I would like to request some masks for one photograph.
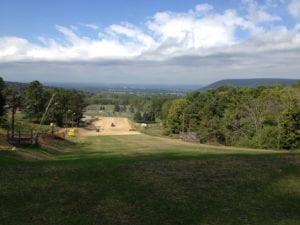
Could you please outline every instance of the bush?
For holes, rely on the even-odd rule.
[[[264,126],[261,130],[257,137],[258,146],[256,147],[265,148],[269,148],[276,149],[280,147],[279,145],[278,134],[279,133],[277,128],[273,126]]]

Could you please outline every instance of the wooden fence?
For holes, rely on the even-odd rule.
[[[44,133],[40,133],[36,136],[34,131],[33,130],[31,131],[26,131],[28,132],[20,131],[15,131],[13,136],[12,131],[7,131],[7,142],[11,145],[18,147],[26,147],[30,146],[37,145],[40,143],[40,139],[51,138],[55,139],[56,138],[61,139],[65,139],[65,133],[63,132]]]
[[[7,139],[8,143],[14,146],[23,147],[34,145],[38,143],[37,137],[36,139],[34,136],[34,135],[33,131],[28,132],[24,132],[18,131],[14,132],[14,134],[10,131],[8,131],[7,134]]]
[[[196,143],[200,143],[200,141],[195,132],[180,132],[180,137],[183,141]]]

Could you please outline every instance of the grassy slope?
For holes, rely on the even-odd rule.
[[[84,224],[173,224],[221,224],[253,224],[257,225],[285,224],[300,224],[300,155],[283,152],[226,148],[216,148],[185,143],[179,141],[141,135],[131,136],[107,136],[90,138],[86,141],[78,144],[66,143],[54,143],[47,148],[6,152],[0,152],[0,224],[32,224]]]

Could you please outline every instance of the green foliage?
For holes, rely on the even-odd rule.
[[[223,133],[222,132],[222,125],[221,127],[222,122],[220,118],[217,116],[213,116],[213,117],[209,119],[205,119],[201,120],[198,132],[198,136],[201,142],[224,143],[224,138],[225,138]]]
[[[85,96],[82,92],[74,90],[69,90],[58,88],[46,88],[38,81],[33,81],[26,86],[24,90],[23,96],[16,98],[20,94],[10,86],[5,87],[4,91],[0,93],[0,114],[1,112],[1,94],[4,93],[5,99],[6,104],[11,105],[15,104],[16,106],[21,108],[24,112],[27,118],[28,118],[34,122],[40,122],[43,115],[51,97],[54,93],[54,100],[47,113],[45,123],[55,122],[58,126],[62,126],[65,124],[70,125],[75,123],[79,123],[80,118],[83,116],[83,111],[86,106]],[[1,78],[0,80],[0,87],[1,85]]]
[[[134,113],[135,111],[133,106],[131,105],[130,104],[129,111],[130,113]]]
[[[133,118],[135,122],[142,122],[142,116],[140,111],[136,111],[134,114]]]
[[[6,110],[5,105],[6,107],[7,102],[6,95],[6,90],[7,88],[3,79],[2,78],[1,76],[0,79],[0,127],[7,127],[7,120],[5,116]]]
[[[169,129],[171,133],[177,134],[180,132],[182,123],[184,110],[187,105],[187,100],[185,99],[177,99],[172,101],[168,112],[167,121],[167,126]]]
[[[120,112],[121,110],[120,109],[120,105],[119,104],[115,104],[114,106],[114,110],[112,111],[116,112]]]
[[[149,123],[155,122],[155,114],[152,110],[151,112],[144,112],[142,118],[143,122],[151,122]]]
[[[5,110],[6,101],[4,93],[5,86],[6,88],[5,82],[4,82],[2,77],[0,77],[0,119],[4,116]]]
[[[300,94],[299,87],[295,84],[293,87],[275,86],[264,86],[253,88],[244,87],[240,88],[225,86],[203,92],[192,92],[183,99],[173,100],[170,106],[166,103],[163,110],[164,115],[167,111],[167,118],[163,117],[165,127],[167,133],[177,133],[181,130],[197,132],[199,140],[203,143],[218,143],[228,145],[233,145],[260,148],[272,148],[277,149],[281,148],[290,149],[300,148],[299,137],[299,116]],[[181,102],[186,101],[183,107],[179,105],[177,101]],[[182,117],[183,113],[185,118]]]
[[[300,88],[300,80],[296,81],[293,85],[294,87],[299,88]]]
[[[41,118],[45,110],[47,102],[47,95],[45,95],[44,89],[42,84],[38,81],[33,81],[26,86],[24,93],[24,101],[23,101],[26,114],[34,121],[39,121]]]
[[[54,122],[59,126],[68,125],[68,126],[76,124],[80,123],[79,122],[80,118],[82,118],[84,109],[87,105],[85,101],[85,97],[83,93],[79,91],[75,90],[69,90],[57,88],[53,89],[51,89],[47,90],[47,94],[49,97],[53,94],[55,95],[54,99],[54,103],[50,109],[47,117],[47,121],[50,122]]]
[[[278,139],[279,131],[276,126],[265,125],[257,135],[256,139],[257,141],[256,146],[260,147],[261,148],[270,148],[274,149],[278,148]]]
[[[4,99],[5,105],[6,103],[6,108],[4,109],[4,113],[6,113],[11,114],[13,111],[14,115],[19,107],[20,108],[22,105],[22,98],[18,91],[13,87],[9,86],[5,86],[4,90],[2,91]],[[7,116],[3,115],[1,118],[1,126],[7,129],[10,125],[10,124],[6,123],[9,121]]]
[[[295,148],[299,148],[300,144],[300,107],[294,105],[284,111],[281,117],[280,123],[281,127],[280,134],[280,143],[282,148],[292,149]]]
[[[6,86],[4,81],[2,77],[0,77],[0,90],[3,91]]]
[[[154,117],[162,119],[163,115],[162,108],[165,102],[169,100],[171,98],[167,96],[163,96],[157,95],[159,96],[154,96],[150,98],[150,103],[151,101],[149,113],[155,114],[154,115]]]
[[[85,95],[89,104],[92,105],[94,104],[113,105],[115,106],[115,112],[127,112],[127,104],[129,107],[129,113],[134,114],[134,112],[139,111],[142,115],[145,115],[145,118],[141,120],[150,121],[157,118],[162,120],[163,116],[163,104],[169,100],[174,98],[174,96],[157,94],[153,95],[137,94],[129,94],[103,93],[93,94],[89,93]]]
[[[167,116],[168,118],[168,113],[172,103],[172,100],[167,100],[169,101],[165,101],[162,106],[161,111],[161,116],[160,118],[162,119],[164,126],[166,126]]]

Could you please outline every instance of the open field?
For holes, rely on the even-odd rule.
[[[258,150],[216,147],[186,143],[180,141],[140,134],[140,135],[89,137],[79,143],[73,143],[58,140],[39,149],[32,149],[12,151],[0,151],[0,222],[5,225],[76,224],[88,225],[93,224],[147,224],[182,224],[239,225],[243,224],[268,225],[298,225],[300,221],[300,152]]]
[[[94,130],[89,130],[84,128],[80,128],[78,129],[78,133],[79,137],[97,136],[102,135],[123,135],[140,134],[140,132],[136,131],[135,132],[134,124],[129,121],[128,118],[122,117],[102,117],[98,116],[97,118],[92,124],[93,127],[99,129],[99,133]]]

